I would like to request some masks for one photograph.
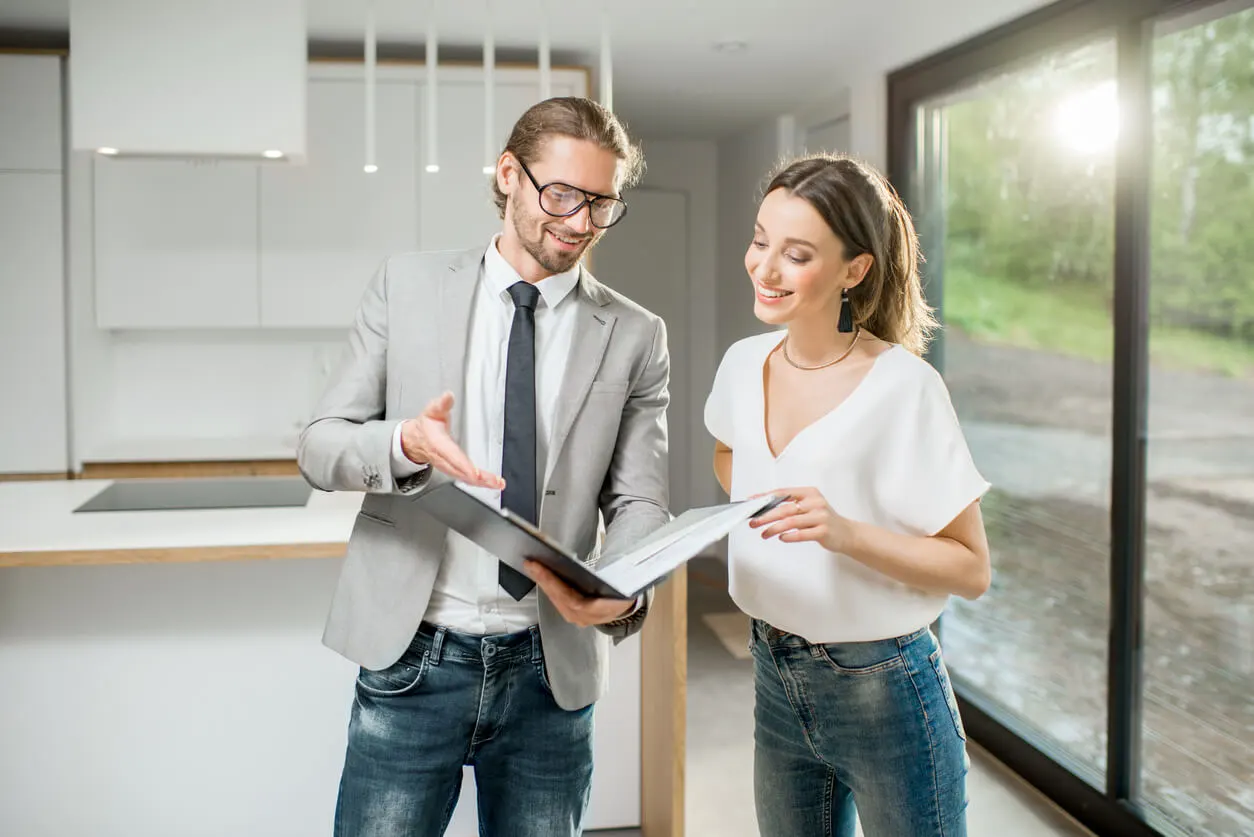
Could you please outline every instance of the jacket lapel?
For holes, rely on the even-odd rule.
[[[459,440],[464,434],[465,398],[465,361],[475,289],[478,283],[482,254],[481,249],[468,252],[454,261],[449,267],[449,272],[438,279],[440,307],[437,327],[438,331],[440,390],[452,392],[454,397],[452,436]]]
[[[587,397],[606,351],[617,317],[604,310],[611,299],[602,286],[586,271],[582,269],[575,302],[578,306],[571,349],[564,378],[560,388],[550,448],[548,453],[544,483],[548,482],[575,420]]]

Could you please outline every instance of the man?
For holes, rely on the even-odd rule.
[[[297,460],[306,479],[318,489],[368,492],[353,531],[323,641],[360,666],[336,813],[336,835],[441,835],[451,817],[464,764],[474,766],[482,833],[504,837],[579,835],[592,777],[592,704],[604,693],[608,645],[641,629],[650,597],[633,602],[584,598],[532,561],[525,576],[441,525],[415,502],[428,486],[449,478],[525,517],[590,561],[636,542],[669,520],[667,482],[668,353],[662,320],[594,280],[580,258],[627,210],[620,194],[640,177],[640,153],[613,114],[587,99],[561,98],[538,103],[520,118],[496,166],[495,194],[504,229],[488,245],[469,252],[409,254],[387,259],[362,297],[347,356],[300,441]],[[604,548],[598,548],[600,519],[605,520]]]

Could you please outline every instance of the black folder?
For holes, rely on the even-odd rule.
[[[603,556],[595,569],[581,560],[575,553],[520,516],[486,502],[451,481],[426,490],[417,500],[419,508],[522,573],[525,559],[534,559],[586,596],[629,600],[665,578],[673,570],[750,519],[768,511],[785,499],[769,495],[739,502],[692,509],[680,515],[640,543],[632,545],[627,552]]]

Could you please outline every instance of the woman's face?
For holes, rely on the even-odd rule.
[[[755,289],[755,315],[766,324],[783,325],[798,319],[830,318],[834,328],[838,317],[842,289],[856,285],[869,265],[869,257],[859,257],[853,261],[845,260],[843,244],[809,202],[783,189],[776,189],[766,196],[759,207],[754,235],[745,256],[745,267]]]

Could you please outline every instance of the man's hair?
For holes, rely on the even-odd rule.
[[[503,152],[509,152],[525,164],[533,162],[541,153],[544,145],[551,136],[564,136],[595,143],[600,147],[615,154],[623,164],[619,189],[625,190],[638,184],[644,172],[643,154],[639,145],[632,142],[620,120],[610,111],[594,101],[580,97],[557,97],[540,102],[528,109],[515,124]],[[500,215],[504,219],[507,198],[493,178],[494,201]]]

